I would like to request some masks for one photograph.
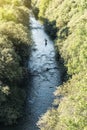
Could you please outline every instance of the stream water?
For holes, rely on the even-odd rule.
[[[35,20],[34,16],[33,18],[32,16],[30,19],[31,24],[32,36],[34,43],[31,48],[31,55],[29,59],[28,65],[29,71],[30,69],[30,74],[28,86],[27,95],[27,99],[25,108],[25,115],[21,122],[20,120],[18,124],[19,125],[9,127],[1,128],[0,129],[1,130],[39,130],[39,129],[36,125],[37,122],[40,116],[46,112],[48,108],[49,108],[53,105],[52,104],[54,97],[53,93],[56,89],[57,86],[61,84],[61,75],[60,67],[57,62],[55,56],[56,55],[55,52],[54,43],[44,31],[43,25],[41,25],[39,21]],[[45,43],[45,39],[47,39],[47,46]]]

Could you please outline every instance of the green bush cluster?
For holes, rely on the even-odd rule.
[[[0,0],[0,122],[4,122],[6,124],[10,124],[15,123],[18,118],[22,116],[22,112],[24,100],[26,96],[24,88],[20,86],[24,77],[25,71],[24,73],[25,68],[25,64],[29,54],[29,47],[31,44],[31,33],[29,27],[29,12],[28,8],[24,7],[26,6],[26,1],[16,0]],[[28,2],[27,6],[29,4]]]
[[[60,54],[64,60],[65,65],[68,71],[68,74],[71,75],[70,80],[65,83],[61,86],[59,88],[55,93],[56,93],[56,98],[55,103],[60,107],[50,110],[44,115],[43,115],[38,124],[41,130],[87,130],[87,105],[86,101],[87,97],[87,92],[86,88],[87,82],[87,55],[87,1],[85,0],[51,0],[47,5],[47,9],[43,3],[43,0],[38,1],[37,7],[39,8],[39,17],[40,15],[43,19],[47,19],[50,21],[56,21],[57,33],[57,37],[55,42],[56,46],[57,47]],[[61,97],[61,100],[59,100],[59,97]],[[50,27],[48,30],[49,30],[50,33]],[[42,3],[43,5],[40,4]]]

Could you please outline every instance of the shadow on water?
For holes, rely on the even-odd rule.
[[[56,55],[54,47],[53,42],[44,31],[43,25],[40,24],[39,21],[35,20],[35,18],[31,16],[30,20],[31,24],[32,36],[34,42],[34,46],[33,44],[31,50],[31,55],[29,59],[28,65],[29,71],[28,81],[27,90],[27,100],[26,100],[24,116],[22,120],[20,120],[18,124],[14,126],[8,127],[4,127],[0,128],[0,130],[39,130],[39,128],[37,128],[36,123],[41,115],[45,113],[49,107],[50,108],[52,105],[52,104],[54,97],[53,92],[55,91],[56,87],[60,85],[62,81],[61,80],[61,76],[60,67],[57,62],[56,57]],[[47,39],[47,45],[45,45],[45,39]]]

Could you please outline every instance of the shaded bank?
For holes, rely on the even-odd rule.
[[[29,27],[29,12],[28,8],[25,7],[25,5],[24,1],[16,0],[8,1],[10,0],[3,0],[5,1],[0,0],[0,122],[6,124],[10,124],[16,123],[17,119],[21,117],[22,115],[23,106],[26,95],[24,90],[25,86],[22,86],[22,82],[25,76],[26,69],[25,67],[25,63],[28,58],[29,54],[29,47],[32,42],[31,39],[31,35]]]

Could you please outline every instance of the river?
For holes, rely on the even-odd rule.
[[[25,107],[25,115],[24,117],[17,125],[9,127],[4,127],[0,128],[0,130],[39,130],[39,129],[36,125],[37,122],[40,116],[46,112],[48,108],[49,108],[53,105],[52,104],[54,97],[53,92],[57,89],[55,88],[61,84],[61,75],[60,66],[59,66],[57,61],[56,60],[56,54],[53,41],[50,39],[48,35],[44,32],[44,28],[42,24],[41,26],[41,23],[33,17],[31,17],[30,20],[31,29],[32,33],[32,36],[34,43],[31,48],[31,54],[29,60],[28,65],[30,76],[28,77],[29,81],[27,89],[27,99]],[[45,45],[45,39],[47,39],[47,45]]]

